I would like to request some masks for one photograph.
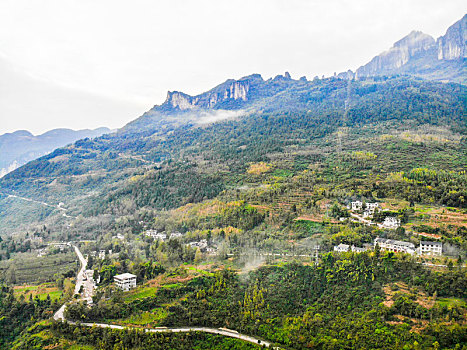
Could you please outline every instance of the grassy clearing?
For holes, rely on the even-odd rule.
[[[214,276],[214,273],[209,272],[195,267],[194,266],[190,266],[186,268],[191,271],[192,271],[205,275],[210,276]]]
[[[125,294],[124,300],[127,301],[131,301],[148,297],[155,296],[157,291],[157,288],[145,286],[143,286],[135,289]]]
[[[20,295],[24,295],[25,299],[28,299],[31,294],[34,299],[36,296],[41,300],[45,300],[48,294],[52,301],[60,299],[62,292],[55,286],[51,283],[43,283],[45,284],[30,286],[32,285],[22,286],[14,286],[14,294],[17,299]]]
[[[162,320],[167,317],[168,313],[165,308],[157,308],[150,311],[147,311],[137,315],[133,315],[126,319],[119,322],[125,325],[151,325],[155,326]]]
[[[467,303],[466,300],[461,299],[457,298],[438,298],[436,302],[442,306],[448,306],[446,307],[452,306],[467,307]]]

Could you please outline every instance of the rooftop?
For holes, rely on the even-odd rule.
[[[118,275],[114,276],[114,278],[121,279],[123,279],[136,278],[137,276],[133,274],[129,273],[125,273]]]
[[[389,244],[393,244],[405,246],[410,247],[414,247],[414,244],[410,242],[407,242],[395,240],[383,238],[378,237],[378,238],[375,239],[375,244],[379,242]]]
[[[434,245],[441,246],[442,244],[441,242],[429,241],[421,241],[420,243],[424,245]]]

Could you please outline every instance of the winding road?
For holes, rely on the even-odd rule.
[[[189,332],[202,332],[220,335],[238,339],[259,345],[263,345],[267,347],[271,347],[271,343],[240,333],[236,331],[224,328],[193,327],[188,327],[170,328],[166,327],[154,328],[146,328],[130,327],[101,323],[79,323],[79,325],[87,327],[95,327],[117,329],[136,329],[151,333],[168,332],[178,333]],[[84,283],[84,275],[87,265],[87,261],[79,250],[77,246],[73,245],[73,247],[81,263],[81,268],[78,273],[77,278],[77,282],[75,286],[75,294],[77,294]],[[78,323],[71,321],[67,321],[63,315],[67,305],[66,303],[54,314],[53,318],[58,321],[67,322],[75,325]],[[86,300],[89,298],[82,298],[79,300]]]

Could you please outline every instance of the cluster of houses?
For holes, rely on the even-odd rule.
[[[216,252],[216,248],[212,247],[209,247],[208,242],[206,239],[202,239],[199,241],[194,241],[187,244],[194,248],[199,248],[201,252],[204,252],[212,254]]]
[[[169,235],[164,232],[159,232],[156,230],[148,230],[145,232],[145,236],[153,238],[155,240],[159,240],[164,241],[168,239],[174,239],[179,238],[183,236],[183,234],[179,232],[173,232]]]
[[[369,217],[373,215],[374,215],[375,211],[381,209],[380,205],[376,202],[370,203],[366,203],[364,208],[364,203],[361,201],[355,201],[350,203],[347,207],[349,209],[353,211],[361,211],[365,209],[363,212],[363,217]]]
[[[342,244],[342,243],[334,247],[334,251],[339,252],[348,252],[350,251],[358,253],[366,251],[371,249],[372,248],[371,244],[364,244],[364,246],[362,247],[357,247],[353,245],[351,246],[346,244]]]
[[[106,254],[111,255],[114,252],[111,249],[107,251],[109,252],[107,254],[106,251],[107,250],[91,251],[90,254],[93,257],[97,257],[101,260],[105,259],[106,255]]]
[[[380,204],[376,202],[372,202],[366,203],[357,200],[350,203],[347,208],[354,212],[359,212],[363,211],[361,218],[355,214],[352,215],[367,224],[374,225],[375,223],[363,219],[368,219],[372,217],[377,210],[381,210]],[[387,216],[381,224],[377,224],[379,228],[388,229],[397,229],[401,224],[401,220],[397,217],[391,216]]]
[[[380,249],[395,252],[400,252],[407,253],[413,255],[415,254],[422,255],[442,256],[442,242],[426,241],[421,241],[419,247],[416,247],[413,243],[377,237],[374,241],[374,245],[368,244],[364,244],[363,248],[352,246],[345,244],[340,244],[334,247],[334,251],[339,252],[363,252],[369,250],[378,246]]]

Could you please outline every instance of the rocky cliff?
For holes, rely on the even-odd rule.
[[[467,38],[467,14],[464,17],[449,28],[444,36],[438,38],[437,43],[437,56],[439,60],[450,60],[462,58],[466,58],[467,56],[466,46]]]
[[[260,75],[256,75],[239,79],[241,80],[229,80],[213,89],[207,92],[197,96],[191,96],[184,93],[176,91],[172,92],[168,92],[166,100],[161,107],[168,107],[171,109],[176,109],[182,111],[196,108],[207,109],[215,108],[219,104],[229,101],[247,101],[249,97],[249,93],[251,85],[263,80]]]

